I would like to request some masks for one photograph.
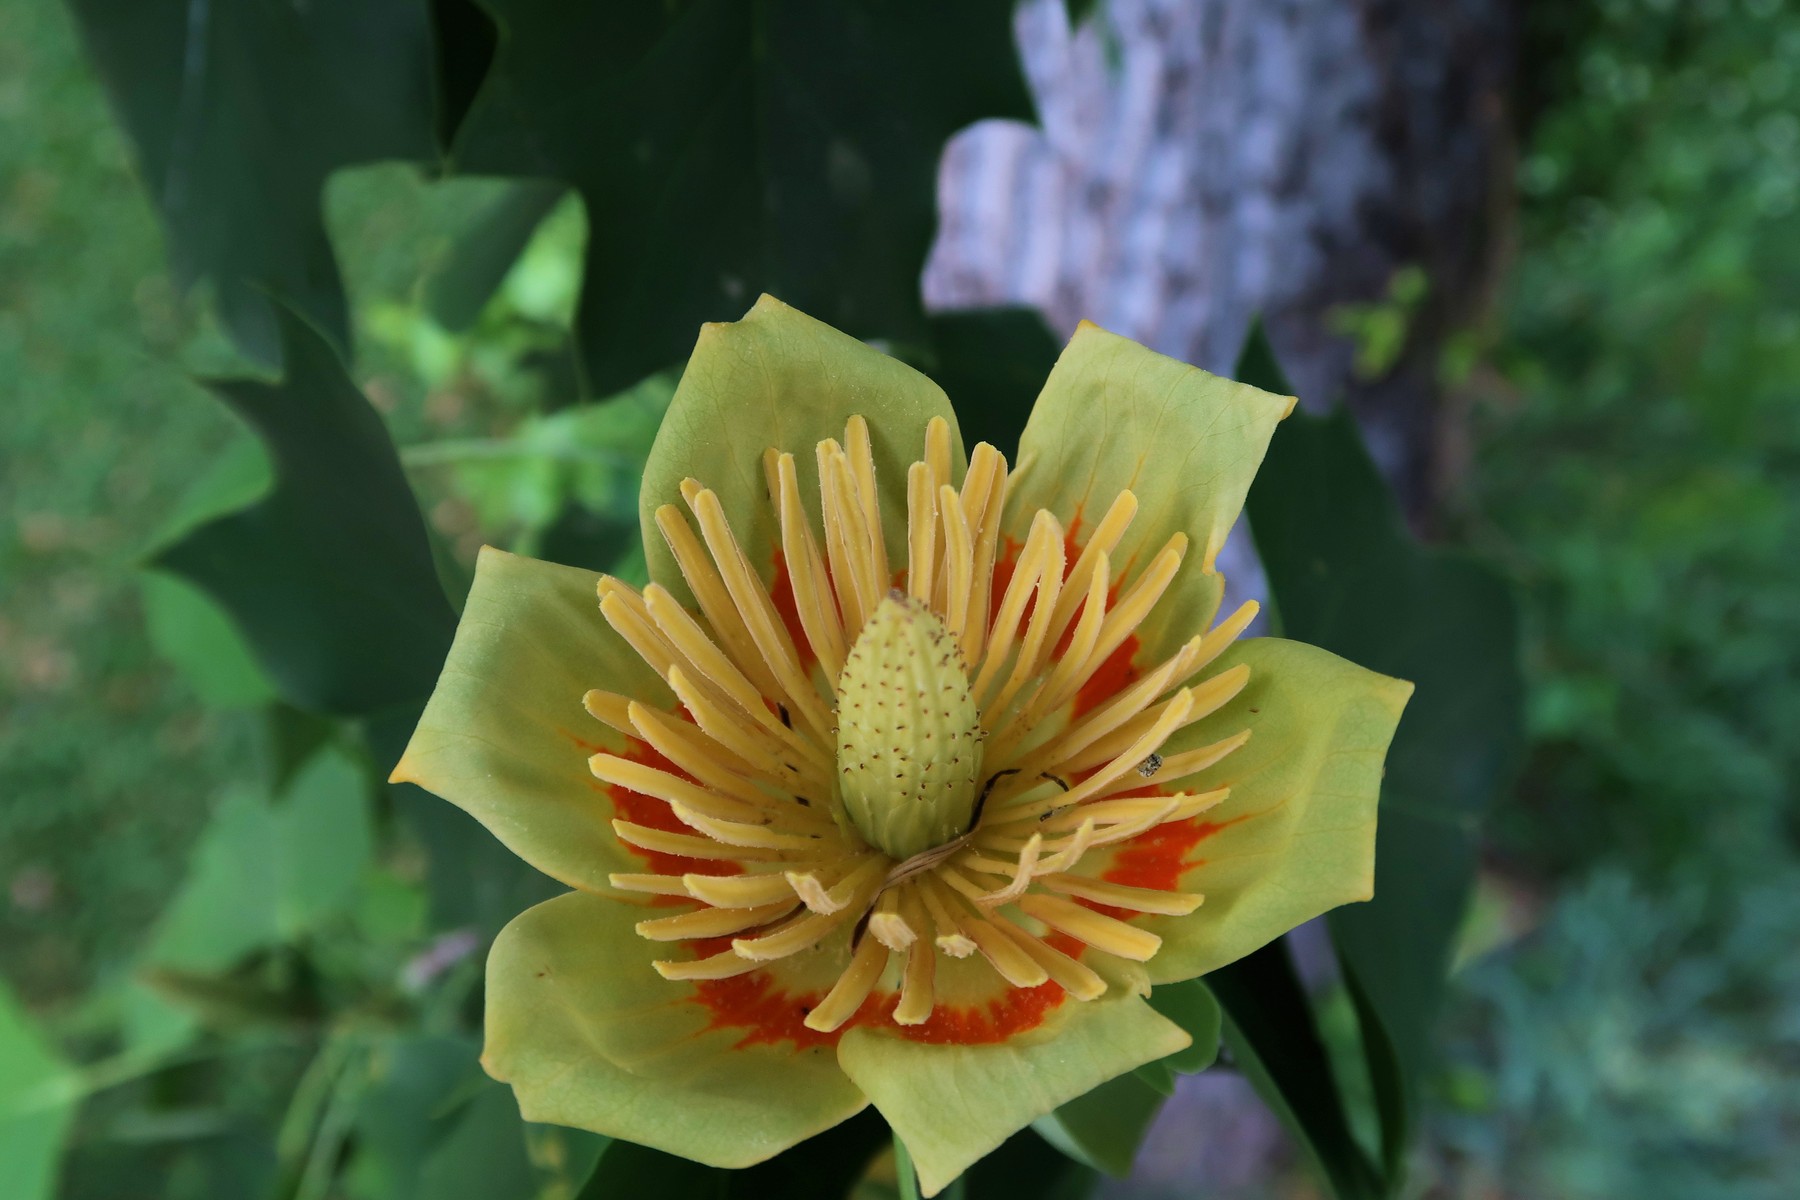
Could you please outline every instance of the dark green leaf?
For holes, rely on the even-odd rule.
[[[184,887],[162,917],[146,958],[155,966],[205,973],[225,971],[251,951],[302,936],[349,909],[373,856],[373,836],[368,809],[368,778],[361,765],[334,748],[315,753],[273,805],[257,792],[241,791],[228,795],[200,840]]]
[[[274,691],[230,617],[203,591],[183,579],[165,572],[143,572],[139,580],[147,635],[152,647],[183,675],[202,703],[212,708],[249,708],[273,700]]]
[[[1032,1128],[1053,1146],[1076,1161],[1119,1177],[1128,1174],[1136,1153],[1162,1105],[1164,1095],[1134,1073],[1128,1073],[1107,1082],[1032,1122]]]
[[[297,308],[343,346],[348,336],[344,294],[320,211],[321,188],[330,172],[349,165],[395,159],[434,160],[431,42],[426,0],[313,0],[305,5],[256,0],[202,5],[183,0],[70,0],[93,58],[135,146],[142,175],[164,223],[176,275],[185,283],[204,281],[214,288],[221,318],[241,348],[262,362],[278,363],[283,339],[272,295]]]
[[[1379,815],[1375,900],[1332,912],[1329,925],[1359,1017],[1382,1120],[1384,1157],[1390,1173],[1398,1173],[1417,1114],[1417,1088],[1455,937],[1469,896],[1475,863],[1474,824],[1509,781],[1522,747],[1517,621],[1510,591],[1494,573],[1464,556],[1419,546],[1408,532],[1347,411],[1320,418],[1297,412],[1279,427],[1246,506],[1283,635],[1322,646],[1371,669],[1413,681],[1417,687],[1388,755]],[[1239,363],[1239,378],[1280,392],[1287,389],[1265,339],[1256,332]]]
[[[492,205],[475,227],[464,234],[424,283],[426,309],[438,324],[452,331],[462,331],[473,325],[519,258],[535,231],[567,191],[566,185],[553,181],[526,181],[511,185]]]
[[[886,1125],[871,1109],[757,1166],[739,1170],[712,1168],[632,1143],[615,1141],[608,1147],[578,1200],[618,1200],[625,1197],[656,1197],[660,1200],[760,1200],[766,1197],[781,1197],[785,1200],[843,1200],[889,1138]]]
[[[424,1163],[419,1173],[416,1196],[433,1200],[534,1200],[538,1192],[536,1177],[528,1157],[524,1125],[510,1089],[497,1083],[483,1087],[458,1117],[455,1124]]]
[[[1312,1154],[1329,1181],[1338,1200],[1373,1200],[1386,1194],[1380,1175],[1353,1137],[1325,1048],[1303,987],[1295,971],[1284,940],[1278,940],[1207,976],[1207,981],[1225,1011],[1224,1038],[1236,1065]]]
[[[921,344],[927,339],[918,280],[934,229],[937,163],[945,139],[983,117],[1031,117],[1031,105],[1014,52],[1008,0],[875,1],[851,6],[818,0],[781,3],[708,0],[677,6],[645,2],[573,5],[554,0],[482,0],[500,28],[496,61],[456,140],[455,163],[464,171],[562,180],[576,187],[587,205],[590,231],[578,332],[595,392],[609,393],[686,356],[700,322],[738,318],[763,290],[846,332]]]
[[[1038,395],[1062,347],[1034,308],[992,308],[936,313],[929,316],[930,358],[918,365],[945,390],[955,408],[965,446],[987,441],[1011,460],[1015,458],[1019,437]]]
[[[1192,1045],[1159,1061],[1175,1071],[1189,1075],[1205,1070],[1215,1061],[1219,1050],[1222,1015],[1218,1001],[1203,982],[1197,979],[1177,983],[1156,985],[1148,1000],[1153,1008],[1188,1032],[1193,1039]]]
[[[1034,1200],[1082,1200],[1093,1192],[1099,1177],[1092,1168],[1076,1162],[1052,1148],[1032,1129],[1019,1132],[972,1166],[961,1180],[968,1200],[1013,1200],[1024,1196]]]
[[[283,382],[223,381],[211,387],[261,435],[275,463],[275,487],[261,502],[202,526],[160,556],[158,562],[207,590],[231,613],[284,696],[301,707],[361,715],[426,696],[437,678],[454,626],[454,616],[438,582],[421,516],[382,422],[347,376],[329,345],[302,321],[284,312],[278,317],[285,367]]]

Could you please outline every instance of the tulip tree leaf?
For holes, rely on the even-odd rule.
[[[880,0],[848,6],[826,0],[701,0],[681,6],[640,1],[574,6],[555,0],[480,0],[498,26],[497,58],[452,147],[458,170],[562,180],[578,189],[588,209],[589,241],[577,332],[595,393],[608,394],[684,357],[701,322],[735,318],[765,290],[851,335],[926,340],[918,278],[934,231],[937,164],[946,138],[976,120],[992,117],[1032,118],[1031,102],[1013,49],[1009,0]]]
[[[1381,1176],[1354,1138],[1308,998],[1293,965],[1285,940],[1281,938],[1206,977],[1224,1011],[1224,1039],[1234,1062],[1268,1104],[1310,1150],[1339,1200],[1374,1200],[1386,1194]]]
[[[315,753],[274,802],[252,792],[235,792],[221,805],[197,846],[187,882],[163,916],[147,957],[154,965],[189,972],[223,972],[252,950],[305,935],[349,908],[374,854],[367,775],[356,762],[334,747]]]
[[[473,326],[526,248],[539,227],[566,194],[566,186],[554,181],[528,180],[512,184],[494,201],[475,226],[461,236],[425,282],[425,305],[432,318],[447,330],[462,332]]]
[[[457,1118],[454,1126],[424,1162],[419,1172],[416,1196],[432,1200],[524,1200],[537,1194],[536,1180],[527,1151],[525,1128],[509,1089],[496,1083],[483,1087]]]
[[[1148,999],[1152,1007],[1186,1031],[1193,1039],[1192,1045],[1107,1082],[1033,1122],[1032,1126],[1041,1136],[1076,1161],[1114,1175],[1126,1175],[1165,1097],[1173,1093],[1173,1072],[1190,1074],[1207,1069],[1217,1057],[1221,1027],[1221,1011],[1211,992],[1198,979],[1156,986]]]
[[[1107,1082],[1032,1122],[1032,1128],[1052,1145],[1076,1161],[1115,1176],[1128,1175],[1136,1153],[1162,1105],[1164,1095],[1135,1073],[1127,1073]]]
[[[1063,346],[1034,308],[998,307],[935,313],[929,316],[930,348],[917,365],[944,390],[954,404],[965,446],[988,442],[1014,462],[1021,432]]]
[[[1496,574],[1465,556],[1420,546],[1412,538],[1346,410],[1323,418],[1297,413],[1279,428],[1246,506],[1283,635],[1324,647],[1371,669],[1415,682],[1417,691],[1389,751],[1379,811],[1375,900],[1334,910],[1330,930],[1357,1010],[1382,1120],[1383,1154],[1389,1173],[1398,1174],[1416,1118],[1419,1082],[1455,936],[1468,902],[1475,863],[1474,824],[1510,779],[1523,747],[1517,621],[1511,593]],[[1284,384],[1261,333],[1255,333],[1238,373],[1263,387]]]
[[[303,709],[364,716],[429,694],[449,645],[456,620],[436,575],[422,517],[382,421],[349,379],[331,347],[318,333],[284,310],[278,318],[286,377],[279,383],[239,380],[213,382],[210,387],[261,436],[274,462],[274,487],[256,504],[206,523],[160,554],[156,563],[205,589],[232,615],[283,697]]]
[[[71,0],[92,58],[135,147],[140,171],[165,227],[174,273],[185,283],[210,283],[222,321],[242,350],[259,361],[276,364],[283,344],[276,295],[346,346],[348,326],[343,286],[321,214],[321,190],[328,175],[339,167],[395,159],[429,162],[436,158],[429,0],[313,0],[305,5],[262,0],[201,4],[183,0]]]
[[[619,1197],[655,1196],[662,1200],[760,1200],[764,1197],[781,1197],[785,1200],[839,1200],[849,1194],[889,1137],[886,1126],[871,1108],[761,1164],[737,1170],[710,1167],[629,1142],[614,1141],[607,1149],[577,1200],[614,1200]]]
[[[60,1158],[82,1091],[80,1075],[49,1045],[4,983],[0,980],[0,1195],[10,1200],[49,1200],[55,1193]]]

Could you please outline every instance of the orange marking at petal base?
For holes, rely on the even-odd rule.
[[[779,986],[765,969],[725,979],[696,981],[694,999],[709,1012],[707,1030],[743,1030],[734,1048],[788,1044],[797,1050],[835,1046],[846,1030],[859,1027],[880,1030],[911,1041],[945,1045],[996,1044],[1041,1025],[1067,999],[1064,990],[1052,981],[1030,989],[1009,988],[985,1004],[937,1005],[925,1023],[909,1026],[898,1025],[892,1018],[900,997],[897,991],[874,992],[842,1027],[826,1033],[805,1026],[805,1016],[825,997],[823,992],[790,993]],[[692,945],[698,958],[729,949],[731,938],[696,940]]]
[[[770,597],[776,612],[794,645],[802,670],[810,674],[818,660],[800,618],[795,591],[785,558],[777,546],[774,556],[774,573],[770,588]]]
[[[615,817],[659,831],[687,834],[694,832],[677,818],[667,802],[620,786],[593,780],[591,786],[607,795],[612,804]],[[740,863],[725,860],[693,858],[656,851],[621,842],[628,849],[643,860],[655,873],[670,874],[733,875],[744,873]],[[645,742],[632,737],[618,757],[662,771],[699,786],[698,782]],[[665,901],[681,902],[679,897],[659,897]]]
[[[1140,648],[1140,640],[1135,633],[1129,635],[1106,658],[1077,692],[1072,704],[1071,720],[1077,719],[1103,704],[1128,687],[1137,682],[1141,674],[1133,661]]]

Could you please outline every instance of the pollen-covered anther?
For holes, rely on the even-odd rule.
[[[876,465],[877,433],[859,418],[805,456],[771,449],[762,460],[775,520],[727,512],[722,497],[692,479],[654,516],[692,600],[654,583],[640,592],[610,577],[599,584],[602,615],[676,696],[675,712],[601,690],[583,698],[590,714],[646,751],[594,754],[589,764],[598,782],[663,804],[662,820],[637,811],[612,823],[620,840],[652,861],[672,855],[684,869],[611,874],[619,891],[697,906],[640,921],[637,932],[652,941],[713,943],[705,954],[654,962],[663,978],[700,984],[781,966],[795,956],[839,965],[833,985],[806,998],[805,1026],[826,1033],[863,1019],[926,1026],[944,1003],[946,959],[986,964],[996,986],[1057,988],[1079,1002],[1106,992],[1106,960],[1147,960],[1161,944],[1136,918],[1186,916],[1202,904],[1199,893],[1107,877],[1117,851],[1166,824],[1193,820],[1230,796],[1205,775],[1246,742],[1244,729],[1191,749],[1170,741],[1226,705],[1248,684],[1247,667],[1206,671],[1256,614],[1250,603],[1157,661],[1115,666],[1180,572],[1189,539],[1174,530],[1160,546],[1126,540],[1140,507],[1132,492],[1120,493],[1078,547],[1050,511],[1031,513],[1025,544],[1002,540],[1010,471],[993,447],[976,446],[960,486],[954,481],[954,434],[941,418],[926,426],[923,455],[904,474],[905,535],[889,544]],[[733,530],[752,522],[780,531],[775,560],[791,590],[784,608]],[[804,488],[816,485],[818,508],[807,511]]]

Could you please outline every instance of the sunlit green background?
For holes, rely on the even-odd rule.
[[[1800,878],[1795,849],[1800,701],[1800,11],[1774,2],[1533,10],[1515,254],[1495,316],[1446,366],[1469,405],[1464,463],[1444,525],[1519,581],[1527,615],[1531,758],[1523,783],[1491,822],[1481,895],[1455,991],[1417,1186],[1441,1195],[1759,1197],[1800,1169]],[[247,438],[190,377],[240,364],[169,283],[159,230],[62,8],[8,0],[0,5],[0,877],[0,970],[32,1012],[75,1039],[122,978],[188,869],[196,838],[242,779],[261,775],[294,730],[270,724],[256,673],[229,660],[182,661],[195,615],[172,578],[143,571],[205,465]],[[341,174],[326,196],[359,327],[359,378],[402,442],[433,442],[406,462],[454,573],[484,537],[614,539],[606,514],[631,509],[632,482],[620,472],[655,428],[656,389],[643,396],[642,419],[587,432],[573,416],[528,417],[565,369],[580,209],[559,208],[474,331],[453,338],[427,319],[423,279],[445,245],[486,211],[492,184],[423,182],[412,169],[385,166]],[[402,861],[353,919],[404,934],[413,892]],[[571,494],[597,517],[584,529],[546,528]]]

